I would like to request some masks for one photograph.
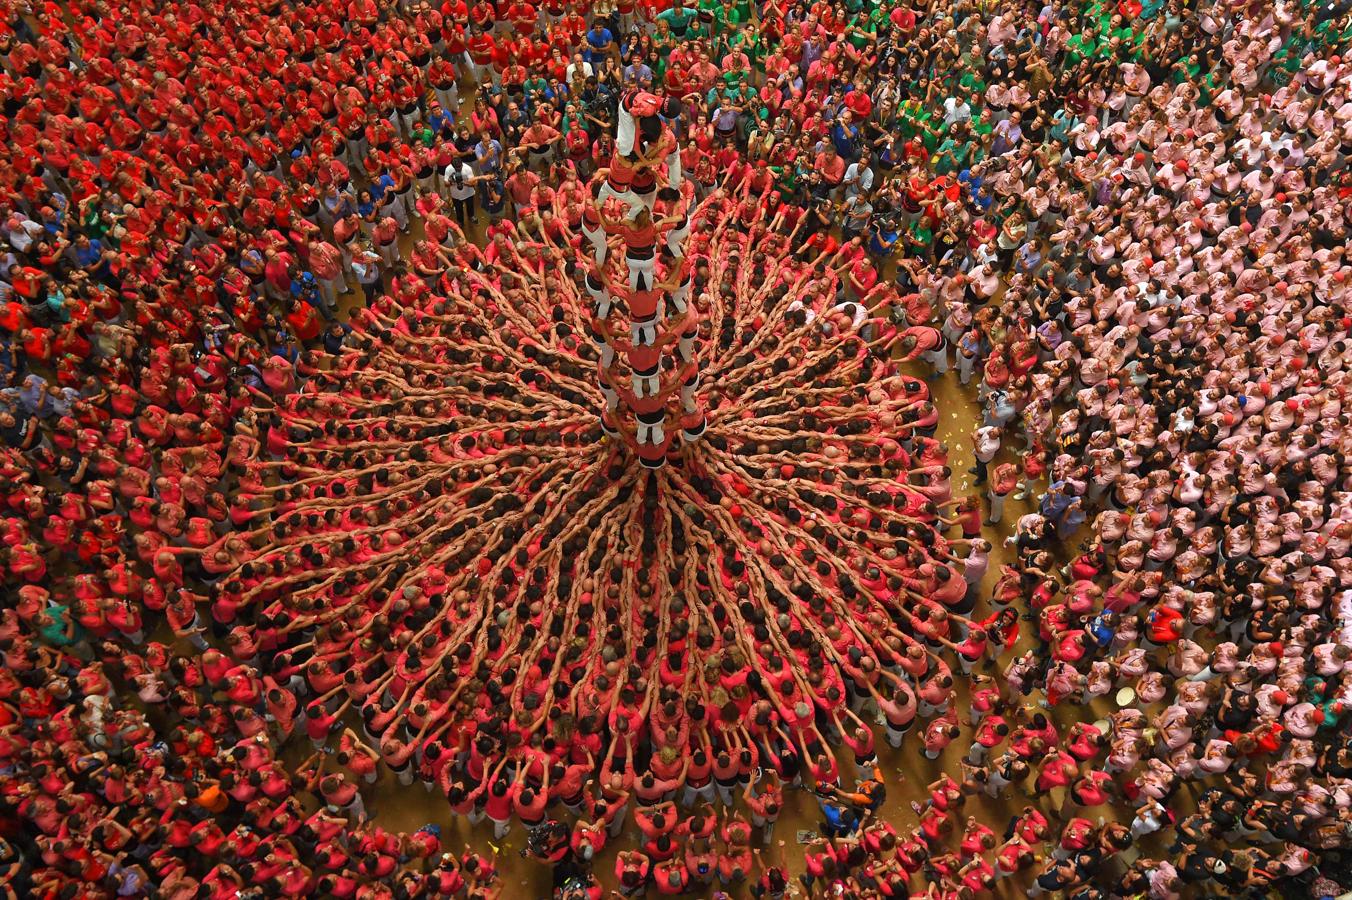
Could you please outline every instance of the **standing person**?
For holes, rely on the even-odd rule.
[[[472,224],[477,224],[478,220],[475,210],[476,185],[489,176],[476,176],[468,162],[463,159],[456,159],[448,164],[443,173],[443,182],[447,185],[457,221],[463,229]]]
[[[760,781],[754,785],[749,780],[745,788],[743,797],[751,813],[752,824],[761,829],[761,843],[768,845],[772,838],[775,826],[783,806],[783,791],[777,774],[771,770],[764,773]]]
[[[873,188],[875,177],[871,162],[871,152],[866,148],[862,148],[859,152],[857,158],[847,166],[843,179],[844,195],[847,200],[851,197],[863,194],[869,194]]]
[[[392,270],[401,259],[401,252],[398,241],[400,231],[398,222],[391,216],[385,216],[376,223],[372,230],[372,242],[383,266],[388,270]]]
[[[331,320],[336,317],[338,297],[348,289],[343,272],[343,254],[334,244],[317,238],[309,243],[309,253],[311,268],[318,282],[322,303],[321,310],[326,318]]]
[[[369,305],[379,296],[382,282],[382,257],[369,242],[364,241],[355,248],[352,257],[352,266],[353,272],[362,290],[364,304]]]
[[[843,219],[841,223],[842,238],[847,241],[857,238],[868,230],[874,209],[867,192],[857,192],[852,194],[848,194],[841,208]]]
[[[990,479],[987,494],[989,502],[990,511],[985,524],[993,526],[1002,522],[1006,500],[1019,484],[1019,467],[1013,463],[1005,462],[996,465],[993,475]]]
[[[973,434],[972,441],[975,465],[968,471],[976,476],[974,484],[979,486],[987,483],[988,467],[998,453],[1001,445],[1001,439],[1002,429],[993,425],[987,425],[978,428]]]

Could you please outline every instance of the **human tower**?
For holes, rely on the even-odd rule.
[[[694,185],[682,176],[677,140],[662,115],[676,116],[680,107],[637,88],[626,93],[620,103],[615,147],[609,165],[593,176],[594,207],[584,212],[582,228],[592,253],[585,286],[594,304],[593,336],[599,350],[598,379],[605,402],[601,417],[603,432],[632,446],[644,467],[661,468],[676,438],[672,418],[678,424],[683,445],[697,440],[705,431],[705,415],[697,392],[700,368],[696,345],[701,316],[689,299],[691,281],[683,248],[690,229],[689,213],[695,201]],[[618,236],[626,270],[622,277],[610,246],[609,237]]]

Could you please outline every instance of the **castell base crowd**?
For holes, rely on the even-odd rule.
[[[1352,897],[1352,7],[1347,1],[607,0],[189,0],[0,2],[0,900],[416,900],[609,900],[616,897],[1135,900]]]

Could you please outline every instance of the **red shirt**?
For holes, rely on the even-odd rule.
[[[843,159],[837,155],[824,151],[818,154],[814,162],[814,166],[821,174],[825,182],[833,186],[839,185],[843,178],[846,166]]]

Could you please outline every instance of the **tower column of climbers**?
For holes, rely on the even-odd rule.
[[[690,298],[691,281],[683,247],[697,201],[694,184],[682,176],[678,142],[668,123],[680,115],[680,104],[640,90],[629,90],[620,100],[615,148],[607,168],[596,171],[590,187],[595,202],[583,210],[582,231],[588,248],[586,288],[593,301],[595,339],[600,353],[597,370],[599,386],[606,402],[600,418],[604,433],[629,445],[646,468],[663,466],[678,432],[682,445],[698,440],[705,430],[705,415],[696,391],[701,368],[696,343],[701,316]]]

